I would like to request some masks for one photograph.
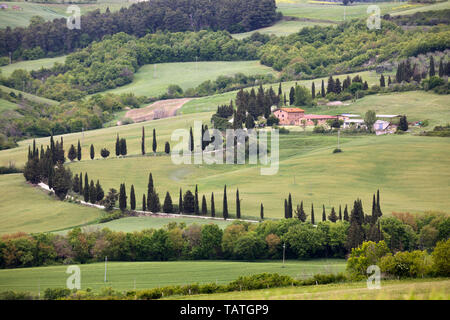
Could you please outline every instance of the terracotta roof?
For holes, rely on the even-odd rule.
[[[308,114],[304,116],[304,118],[309,119],[333,119],[337,118],[336,116],[324,115],[320,115]]]
[[[289,113],[304,112],[304,110],[300,108],[281,108],[281,110]]]

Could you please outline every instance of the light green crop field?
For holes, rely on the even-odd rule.
[[[198,218],[176,217],[157,217],[153,216],[151,217],[128,217],[119,219],[104,223],[94,224],[90,224],[82,228],[87,231],[100,230],[106,228],[114,231],[129,232],[139,231],[147,229],[160,229],[172,222],[180,223],[184,223],[187,225],[195,224],[200,225],[215,223],[222,229],[223,229],[232,222],[228,220],[215,220]],[[67,233],[67,230],[57,232],[63,234]]]
[[[218,105],[225,104],[229,104],[230,100],[234,100],[238,91],[232,91],[221,94],[218,94],[211,96],[202,97],[194,99],[186,103],[179,109],[178,113],[183,114],[203,112],[208,112],[216,111]],[[323,78],[319,78],[312,80],[305,80],[282,82],[282,90],[284,94],[285,92],[288,99],[289,97],[289,89],[297,83],[304,86],[310,90],[313,82],[315,83],[316,93],[320,91],[321,85],[321,81],[324,80],[325,89],[327,87],[328,77]],[[373,71],[362,71],[348,74],[352,78],[356,75],[360,75],[364,81],[368,82],[369,87],[376,84],[379,84],[379,79],[380,75]],[[278,92],[278,84],[267,84],[263,85],[263,89],[269,89],[271,86],[275,92]],[[335,80],[339,78],[341,82],[347,77],[347,74],[342,75],[332,76]],[[253,88],[250,87],[243,90],[249,91]],[[255,86],[255,91],[259,86]],[[386,77],[389,74],[385,74]]]
[[[307,27],[311,27],[315,25],[325,26],[333,24],[329,22],[325,22],[294,20],[288,21],[282,20],[269,27],[267,27],[248,32],[243,33],[233,34],[232,36],[237,39],[242,39],[247,37],[251,35],[256,32],[263,34],[279,36],[284,36],[295,33],[299,32],[302,28]]]
[[[153,96],[157,96],[166,92],[169,85],[173,84],[177,84],[184,90],[195,87],[203,82],[207,80],[214,80],[219,76],[231,76],[240,73],[248,75],[271,74],[276,75],[277,72],[271,68],[262,65],[257,61],[223,61],[215,62],[203,61],[201,62],[190,62],[151,64],[142,66],[134,76],[133,82],[121,87],[106,91],[118,94],[128,92],[133,92],[136,96],[144,95],[149,97]]]
[[[268,289],[250,291],[232,292],[219,294],[201,295],[174,297],[171,299],[208,300],[278,300],[448,300],[450,297],[450,279],[429,279],[397,280],[381,281],[381,289],[373,290],[368,289],[365,281],[350,283],[295,287],[274,288]]]
[[[367,11],[369,5],[375,5],[379,7],[382,15],[397,12],[401,14],[407,10],[423,10],[430,5],[413,4],[409,4],[406,2],[387,2],[361,3],[344,6],[341,4],[327,4],[321,1],[289,0],[278,0],[277,5],[278,11],[282,12],[284,16],[291,16],[300,18],[315,19],[320,23],[320,20],[326,20],[338,22],[346,21],[357,18],[369,17],[370,14]]]
[[[235,215],[235,190],[239,187],[243,217],[258,217],[260,202],[264,204],[266,217],[279,218],[283,216],[283,200],[292,192],[295,204],[302,200],[308,209],[313,202],[317,213],[323,203],[328,213],[332,206],[351,205],[357,197],[361,197],[368,213],[372,195],[380,188],[384,213],[388,214],[394,211],[420,212],[430,210],[447,211],[450,204],[448,183],[450,176],[450,141],[446,138],[405,135],[373,136],[341,136],[341,146],[343,153],[333,155],[332,150],[336,147],[337,139],[335,135],[322,136],[299,131],[280,136],[280,162],[278,174],[271,176],[262,176],[260,172],[261,166],[251,165],[174,165],[169,156],[140,155],[141,128],[145,125],[147,136],[147,151],[151,148],[151,130],[155,127],[157,134],[158,150],[162,151],[165,141],[171,141],[171,134],[175,129],[192,127],[194,120],[209,122],[211,112],[185,115],[142,123],[85,132],[66,135],[64,139],[66,148],[81,139],[84,160],[67,165],[74,173],[87,172],[90,179],[99,179],[105,190],[119,187],[120,183],[125,183],[128,191],[132,183],[136,188],[137,208],[141,207],[142,194],[146,192],[148,175],[151,171],[162,202],[167,190],[171,193],[173,201],[177,204],[179,188],[193,190],[198,183],[200,197],[205,194],[209,202],[211,192],[215,193],[216,211],[219,217],[222,210],[223,185],[227,184],[230,214]],[[441,123],[450,119],[445,97],[423,92],[407,92],[388,95],[368,96],[351,106],[339,107],[342,111],[351,112],[364,111],[372,107],[383,113],[411,113],[411,120],[429,119],[433,123]],[[114,153],[114,145],[117,133],[127,139],[129,157],[121,158],[111,156],[108,160],[98,159],[98,150],[105,146]],[[20,142],[20,147],[0,152],[0,164],[7,165],[11,160],[22,166],[30,140]],[[86,160],[91,142],[96,146],[97,160]],[[48,144],[48,138],[36,140],[38,144]],[[324,112],[333,113],[333,110],[320,109]]]
[[[7,110],[13,110],[17,108],[17,106],[16,104],[4,99],[0,99],[0,113]]]
[[[17,62],[1,67],[0,66],[1,74],[5,76],[9,76],[14,70],[19,69],[23,69],[29,71],[38,70],[42,68],[51,68],[56,62],[60,63],[64,63],[66,56],[59,56],[61,57],[50,58],[46,58],[33,60]]]
[[[0,234],[4,234],[18,232],[26,232],[28,233],[50,231],[88,223],[98,218],[101,214],[100,210],[60,201],[51,198],[42,190],[31,186],[26,183],[22,174],[9,174],[7,175],[0,175],[0,188],[2,191],[2,200],[0,203],[0,220],[2,221],[0,227]]]
[[[70,14],[65,12],[71,4],[47,4],[23,2],[7,2],[8,8],[0,11],[0,28],[5,28],[8,26],[12,28],[17,27],[28,27],[31,17],[36,16],[41,16],[44,20],[48,21],[59,18],[63,18],[69,16]],[[112,2],[111,3],[83,4],[77,4],[81,10],[81,15],[96,9],[100,9],[103,13],[108,6],[111,11],[116,11],[123,7],[128,7],[131,3],[123,2]],[[11,7],[17,6],[23,10],[16,10]]]
[[[44,103],[50,105],[55,105],[59,103],[57,101],[38,96],[31,94],[18,90],[1,85],[0,86],[0,90],[1,90],[7,93],[13,92],[17,95],[22,94],[22,96],[31,101],[33,101],[39,103]]]
[[[98,292],[101,288],[108,287],[118,290],[133,290],[134,286],[138,290],[161,286],[216,282],[220,284],[231,282],[241,276],[267,272],[288,275],[299,279],[306,278],[318,273],[336,273],[345,271],[346,262],[342,259],[322,259],[306,261],[286,261],[284,269],[281,261],[242,262],[232,261],[181,261],[159,262],[107,262],[107,282],[104,284],[104,263],[96,263],[79,265],[81,272],[81,290],[90,288]],[[65,288],[68,275],[66,273],[67,266],[42,267],[0,270],[0,292],[8,290],[23,291],[37,293],[40,286],[41,296],[46,288]]]

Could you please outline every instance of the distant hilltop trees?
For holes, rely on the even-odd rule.
[[[218,1],[202,0],[152,0],[144,2],[137,3],[113,13],[107,8],[106,13],[101,13],[98,9],[81,16],[81,29],[70,30],[66,25],[66,18],[55,19],[51,22],[37,21],[26,28],[7,28],[0,31],[0,56],[8,56],[11,52],[14,59],[37,59],[45,56],[66,53],[88,46],[91,42],[100,40],[105,36],[123,32],[140,37],[159,31],[182,32],[186,31],[213,30],[226,30],[230,32],[244,32],[268,26],[274,23],[279,17],[276,12],[276,5],[275,0],[222,0]]]

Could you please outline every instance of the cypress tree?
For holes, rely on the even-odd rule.
[[[344,221],[348,221],[347,222],[349,221],[349,217],[347,203],[344,210],[344,215],[343,217]]]
[[[392,81],[390,76],[388,76],[388,86],[392,84]]]
[[[278,92],[278,96],[281,96],[282,94],[282,90],[281,81],[279,84]]]
[[[48,185],[50,189],[53,189],[54,185],[53,181],[54,177],[54,170],[53,166],[50,166],[48,172]]]
[[[78,161],[80,161],[82,157],[82,152],[81,147],[80,140],[78,140],[77,151],[77,157]]]
[[[292,105],[294,104],[295,100],[295,91],[294,87],[291,87],[289,94],[289,104]]]
[[[321,85],[321,96],[324,97],[325,97],[326,93],[325,92],[324,80],[322,80]]]
[[[165,153],[168,154],[170,153],[170,145],[168,141],[165,143]]]
[[[163,211],[166,213],[172,213],[173,211],[173,206],[171,197],[168,191],[167,190],[163,206]]]
[[[327,83],[327,94],[329,93],[333,93],[335,89],[334,82],[334,80],[332,76],[330,76]]]
[[[195,188],[194,203],[194,212],[197,216],[199,213],[199,206],[198,191],[198,187],[197,184]]]
[[[88,175],[89,174],[85,173],[85,179],[84,177],[85,182],[84,191],[83,196],[84,194],[84,200],[85,202],[89,202],[89,184]]]
[[[376,203],[375,194],[373,194],[372,210],[371,223],[375,223],[375,222],[377,219],[377,215],[378,215],[377,211],[377,207]]]
[[[78,174],[75,174],[73,181],[73,188],[72,188],[75,193],[79,193],[79,189],[80,183]]]
[[[343,217],[342,219],[342,214],[341,205],[339,205],[339,220],[342,221]]]
[[[119,201],[119,207],[122,212],[125,211],[125,210],[127,206],[127,198],[126,193],[125,184],[121,184],[120,186]]]
[[[141,151],[142,155],[145,155],[145,129],[143,125],[142,130],[141,145]]]
[[[444,73],[443,59],[441,58],[440,60],[438,73],[439,75],[439,77],[443,77]]]
[[[117,134],[116,142],[115,147],[115,152],[116,156],[119,156],[121,154],[120,143],[119,135]]]
[[[240,201],[239,196],[239,191],[237,188],[236,195],[236,218],[239,219],[241,218]]]
[[[134,185],[131,186],[130,195],[130,206],[131,210],[135,210],[136,208],[136,201],[135,194]]]
[[[260,219],[263,220],[264,220],[264,208],[262,203],[261,202],[260,211]]]
[[[311,224],[314,225],[315,225],[315,221],[314,210],[313,204],[312,203],[311,210]]]
[[[101,202],[99,201],[103,200],[104,196],[104,191],[101,186],[99,182],[99,180],[97,180],[96,187],[96,198],[97,202]]]
[[[207,213],[207,207],[206,198],[204,194],[202,197],[202,215],[207,215],[208,211]]]
[[[349,251],[353,248],[355,248],[362,244],[364,240],[364,231],[362,227],[356,220],[352,220],[349,228],[348,231],[346,246]]]
[[[382,74],[380,78],[380,87],[385,87],[385,78],[383,74]]]
[[[126,140],[125,138],[121,138],[119,142],[119,147],[121,156],[122,155],[127,155],[127,147]]]
[[[311,90],[312,98],[313,99],[315,99],[315,84],[316,83],[312,82]]]
[[[288,201],[288,218],[292,218],[293,216],[292,198],[291,194],[289,192]]]
[[[178,213],[180,213],[180,215],[183,211],[183,205],[182,194],[182,190],[180,187],[179,198]]]
[[[284,93],[284,97],[283,102],[284,100],[284,105],[287,105],[287,102],[286,93]]]
[[[211,196],[211,217],[215,217],[215,207],[214,198],[214,194],[212,191]]]
[[[186,213],[194,213],[194,196],[190,190],[187,190],[183,198],[183,212]]]
[[[337,217],[334,207],[332,207],[331,212],[328,218],[331,222],[335,223],[338,219],[338,215]]]
[[[189,148],[192,153],[194,150],[194,141],[192,127],[190,127],[190,139]]]
[[[81,195],[85,194],[83,192],[84,189],[83,188],[83,177],[82,172],[80,172],[79,179],[79,184],[78,191],[79,189],[78,193]]]
[[[69,147],[68,157],[71,162],[74,161],[75,158],[77,158],[77,153],[73,144],[72,144],[70,148]]]
[[[297,217],[300,221],[305,222],[307,217],[306,218],[306,214],[303,207],[303,201],[301,201],[301,203],[297,208]]]
[[[429,76],[431,77],[435,75],[435,67],[434,58],[432,55],[430,58],[430,65]]]
[[[376,202],[377,212],[377,217],[381,217],[382,215],[382,213],[380,203],[380,197],[379,188],[377,191],[377,198]]]
[[[154,127],[153,132],[153,140],[152,147],[153,153],[156,153],[157,147],[156,134],[156,130]]]
[[[287,220],[288,217],[288,208],[287,199],[285,199],[284,202],[284,215]]]
[[[142,201],[142,211],[146,212],[145,211],[147,210],[146,203],[146,198],[145,194],[143,194]]]
[[[93,160],[95,156],[95,152],[93,144],[91,144],[90,149],[90,156],[91,160]]]
[[[89,187],[89,202],[93,203],[94,204],[97,200],[97,194],[95,185],[93,180],[91,180]]]
[[[224,187],[223,205],[223,217],[225,221],[228,217],[228,208],[227,201],[226,184]]]
[[[324,204],[323,207],[322,221],[326,221],[326,214]]]

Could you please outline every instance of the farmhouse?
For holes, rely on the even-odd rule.
[[[280,108],[274,111],[274,115],[279,119],[279,124],[284,125],[299,125],[301,124],[300,120],[304,118],[304,110],[299,108]]]
[[[308,114],[304,116],[304,118],[306,121],[306,125],[324,125],[326,124],[328,120],[336,119],[339,117],[335,116],[325,115],[320,115]]]

